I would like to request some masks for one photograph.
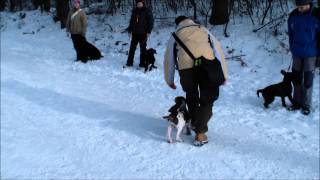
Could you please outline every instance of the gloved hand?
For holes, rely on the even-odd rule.
[[[227,85],[227,79],[226,79],[223,84],[223,85]]]
[[[174,84],[169,84],[169,87],[174,90],[176,89],[176,85],[173,83]]]

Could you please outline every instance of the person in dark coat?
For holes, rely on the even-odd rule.
[[[150,35],[153,28],[154,18],[153,20],[153,15],[151,10],[145,6],[145,4],[144,0],[137,0],[136,8],[133,9],[132,14],[130,19],[130,23],[128,29],[129,36],[131,37],[131,43],[128,57],[127,61],[126,66],[133,66],[134,58],[136,47],[139,42],[140,45],[140,62],[139,67],[144,67],[143,60],[142,62],[141,56],[146,50],[147,40]]]
[[[293,64],[292,71],[294,74],[294,78],[293,82],[294,86],[294,97],[293,95],[294,102],[292,106],[287,109],[291,111],[302,109],[302,113],[306,115],[310,114],[310,110],[312,101],[312,91],[315,68],[316,62],[316,58],[319,53],[319,48],[317,44],[317,41],[320,30],[320,22],[319,17],[315,16],[316,8],[312,4],[312,0],[296,0],[297,8],[291,12],[288,21],[288,26],[289,42],[290,48],[293,58]]]

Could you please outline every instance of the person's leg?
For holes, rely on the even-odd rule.
[[[190,114],[191,118],[191,124],[194,128],[195,127],[197,126],[196,117],[196,112],[199,106],[199,97],[198,84],[196,76],[195,71],[194,69],[187,69],[185,70],[181,70],[179,71],[180,77],[180,83],[183,89],[186,94],[186,98],[188,110]]]
[[[147,35],[140,35],[139,37],[140,53],[140,60],[139,67],[145,67],[145,63],[143,57],[144,53],[146,52],[147,40]]]
[[[312,100],[313,82],[315,69],[316,59],[315,57],[313,58],[306,58],[304,61],[303,78],[302,103],[303,113],[307,115],[310,113],[310,109],[312,105]]]
[[[213,104],[216,99],[216,97],[219,92],[219,87],[215,87],[208,84],[208,82],[205,82],[201,80],[199,80],[200,84],[199,83],[200,91],[200,105],[199,110],[197,113],[197,119],[198,125],[196,129],[196,132],[199,133],[206,133],[208,130],[208,123],[209,121],[212,116],[212,110]]]
[[[302,104],[302,87],[303,69],[302,71],[303,65],[303,58],[293,57],[293,61],[292,72],[294,76],[293,83],[294,89],[293,100],[294,102],[292,106],[288,108],[290,109],[288,110],[295,110],[300,109],[300,108]]]
[[[134,57],[137,45],[139,41],[137,35],[133,34],[132,36],[132,40],[131,41],[129,53],[127,61],[127,65],[126,63],[127,66],[131,66],[133,65]]]
[[[81,43],[80,36],[76,34],[71,34],[71,38],[73,42],[74,48],[76,51],[77,56],[76,60],[80,60],[80,56],[81,52],[80,54]]]
[[[82,62],[86,63],[87,62],[89,57],[88,56],[87,48],[88,44],[87,46],[87,41],[85,37],[81,35],[79,35],[79,43],[80,43],[79,47],[80,45],[79,50],[79,58]]]

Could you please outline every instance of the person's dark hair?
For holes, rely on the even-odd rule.
[[[182,21],[186,19],[190,19],[188,17],[184,16],[178,16],[175,20],[175,24],[177,25]]]
[[[295,0],[295,2],[297,6],[301,5],[305,5],[313,3],[312,2],[312,0]]]

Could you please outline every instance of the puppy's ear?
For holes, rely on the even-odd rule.
[[[179,105],[184,101],[184,97],[180,96],[176,97],[175,100],[176,104],[180,104]]]
[[[150,49],[152,53],[157,54],[157,51],[153,48]]]
[[[281,74],[285,75],[286,73],[286,71],[285,70],[281,70]]]

